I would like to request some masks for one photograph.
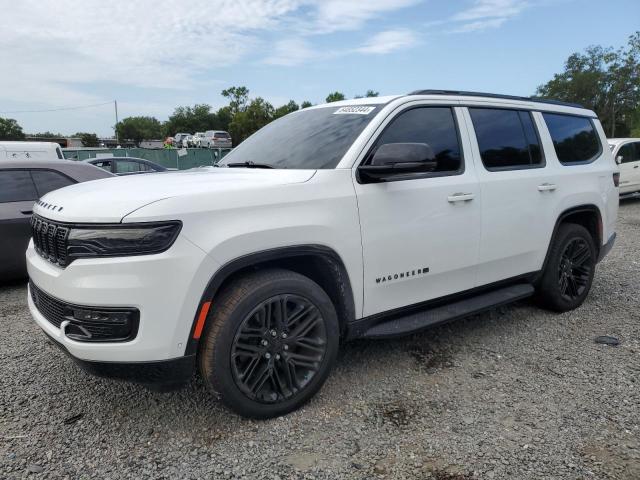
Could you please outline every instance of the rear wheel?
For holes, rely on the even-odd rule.
[[[207,323],[199,357],[200,369],[207,384],[220,395],[225,405],[242,415],[257,418],[267,418],[284,414],[300,407],[318,391],[328,376],[337,354],[339,342],[339,326],[334,306],[323,289],[310,279],[294,272],[283,270],[267,270],[249,274],[236,280],[221,292],[214,301]]]
[[[593,239],[588,231],[581,225],[567,223],[560,226],[556,237],[549,253],[549,258],[538,288],[538,298],[544,306],[553,310],[562,312],[577,308],[583,303],[591,287],[595,270],[596,260],[596,249]]]

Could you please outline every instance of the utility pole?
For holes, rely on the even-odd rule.
[[[118,113],[117,100],[114,100],[115,113],[115,117],[116,123],[114,127],[115,136],[116,142],[116,147],[119,142],[117,130],[117,128],[116,128],[119,121],[118,118]]]

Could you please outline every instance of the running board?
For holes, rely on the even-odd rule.
[[[529,284],[515,284],[452,303],[416,312],[405,316],[384,321],[373,326],[360,335],[365,338],[387,338],[409,334],[433,325],[458,319],[482,312],[489,309],[514,302],[532,296],[535,288]]]

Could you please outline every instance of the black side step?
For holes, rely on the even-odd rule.
[[[496,307],[529,297],[534,294],[534,287],[529,284],[515,284],[452,303],[420,311],[398,318],[388,320],[373,326],[364,332],[362,338],[386,338],[405,335],[433,325],[458,319]]]

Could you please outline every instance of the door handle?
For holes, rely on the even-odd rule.
[[[21,210],[21,213],[25,215],[32,215],[33,213],[33,211],[31,210]]]
[[[473,200],[475,198],[475,194],[471,193],[456,193],[447,197],[448,202],[452,203],[457,202],[464,201],[464,202]]]
[[[543,184],[537,186],[538,191],[542,192],[545,191],[553,191],[557,188],[555,184],[547,183],[543,183]]]

